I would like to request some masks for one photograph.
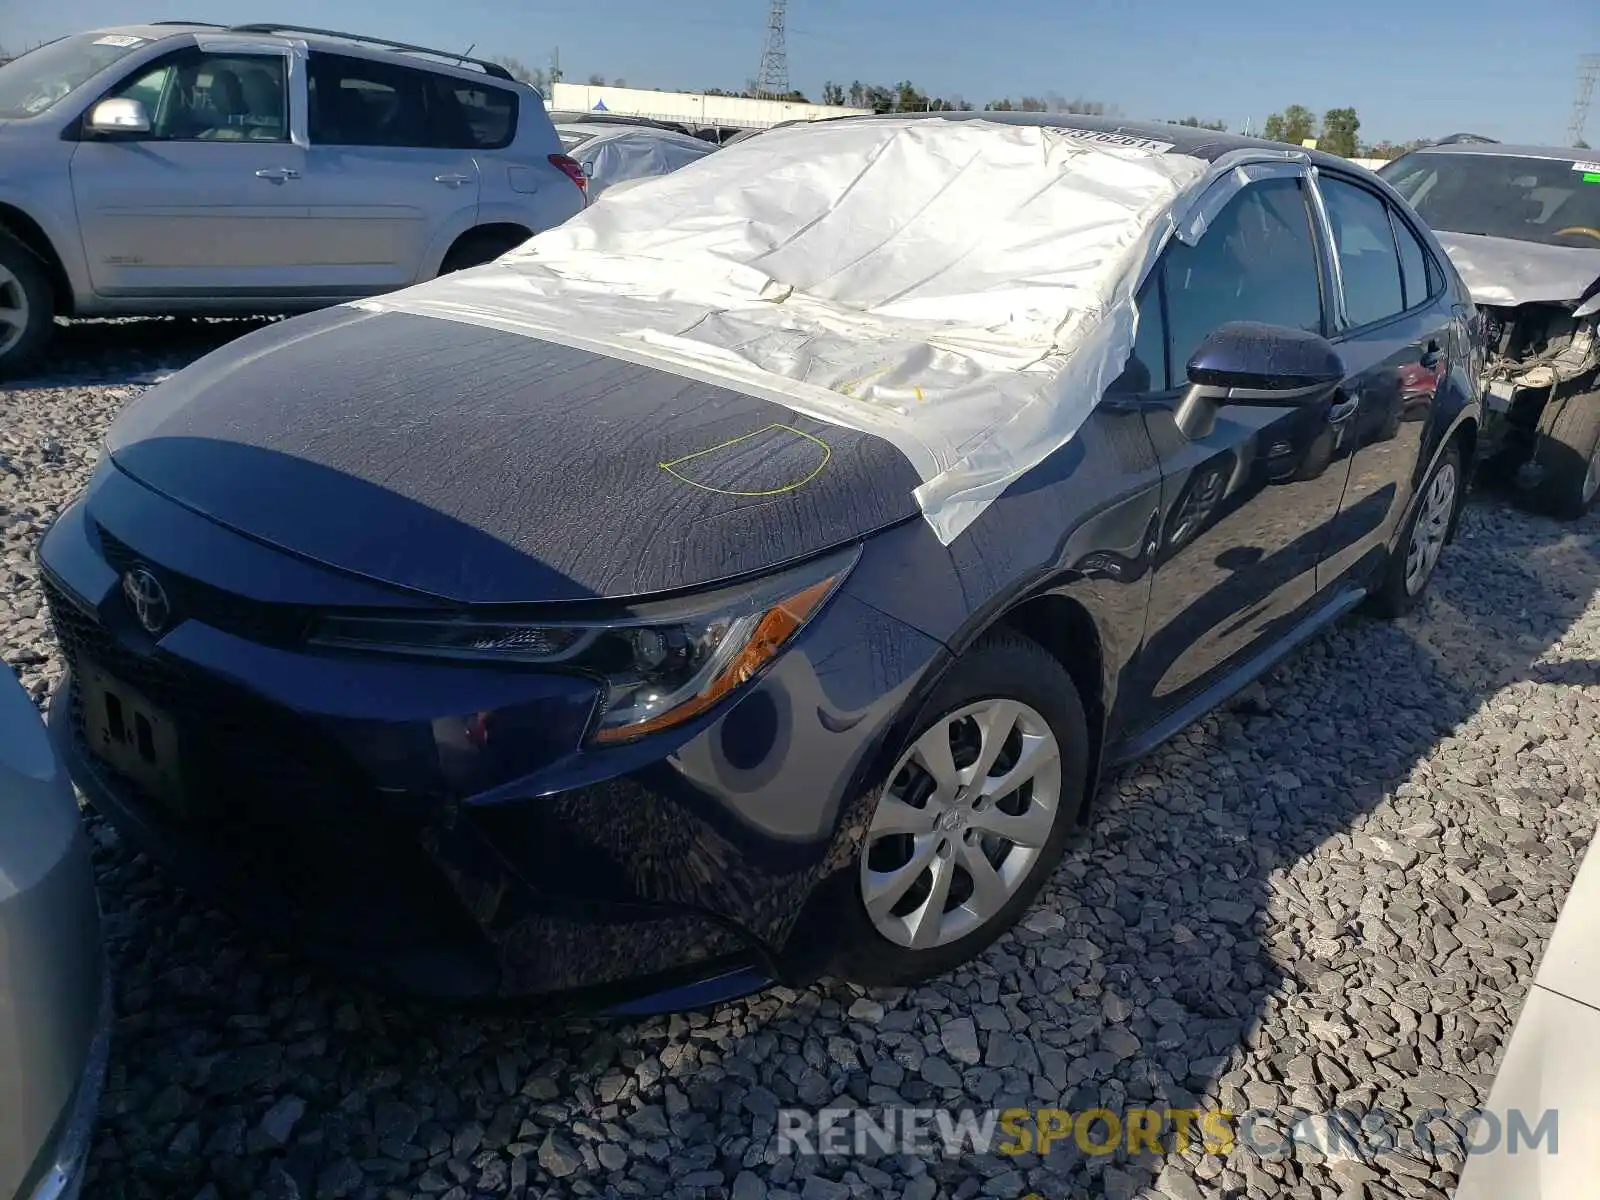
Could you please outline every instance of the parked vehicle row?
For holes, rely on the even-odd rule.
[[[488,265],[255,331],[146,393],[119,418],[88,492],[53,525],[40,550],[51,613],[71,671],[50,712],[53,736],[82,791],[128,838],[245,917],[386,987],[453,996],[515,993],[633,1012],[699,1004],[832,967],[862,982],[905,983],[947,970],[997,938],[1032,903],[1110,766],[1146,752],[1356,605],[1392,616],[1417,603],[1452,532],[1482,425],[1469,296],[1442,246],[1393,188],[1342,160],[1227,135],[1074,117],[949,113],[798,125],[719,150],[688,170],[624,191]]]
[[[1525,503],[1562,517],[1574,518],[1591,509],[1600,493],[1600,163],[1583,151],[1460,140],[1406,155],[1381,171],[1434,229],[1471,290],[1479,310],[1485,354],[1482,377],[1489,413],[1483,450],[1486,469],[1508,480]]]

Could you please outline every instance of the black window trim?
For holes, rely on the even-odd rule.
[[[63,131],[63,138],[76,141],[113,141],[117,143],[196,144],[230,144],[212,139],[193,139],[158,138],[148,134],[119,134],[114,139],[92,134],[85,128],[88,116],[96,106],[139,78],[191,54],[201,57],[254,57],[279,59],[283,66],[283,98],[284,136],[278,139],[255,139],[252,144],[264,146],[294,144],[292,91],[293,86],[292,53],[287,47],[264,45],[259,49],[232,46],[226,50],[209,50],[197,40],[150,57],[108,86],[84,107],[77,117]]]
[[[1425,273],[1429,275],[1429,294],[1417,305],[1406,305],[1404,274],[1394,222],[1400,215],[1394,204],[1385,196],[1362,181],[1338,171],[1320,170],[1320,176],[1353,187],[1370,195],[1382,205],[1387,214],[1400,282],[1403,309],[1360,325],[1349,324],[1349,314],[1344,302],[1342,272],[1340,276],[1340,294],[1339,315],[1345,324],[1327,337],[1336,344],[1353,337],[1380,330],[1398,321],[1414,316],[1423,308],[1437,299],[1443,289],[1435,284],[1441,276],[1432,260],[1431,251],[1426,241],[1411,230],[1424,252]],[[1333,242],[1331,218],[1320,231],[1327,239],[1327,251],[1337,262],[1337,249]],[[1325,211],[1326,197],[1321,201]]]
[[[1413,313],[1438,299],[1444,293],[1446,276],[1437,262],[1427,239],[1419,230],[1416,223],[1394,203],[1385,199],[1392,225],[1397,225],[1396,236],[1398,250],[1398,231],[1403,229],[1410,234],[1422,252],[1427,291],[1422,301],[1414,305],[1408,304],[1405,313]],[[1404,272],[1402,267],[1402,286],[1404,292]]]

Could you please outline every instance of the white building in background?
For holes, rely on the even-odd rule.
[[[547,106],[554,112],[604,112],[676,122],[696,127],[767,128],[785,121],[811,120],[868,114],[871,110],[793,102],[659,91],[602,85],[555,83],[548,88]]]

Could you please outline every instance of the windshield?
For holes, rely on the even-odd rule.
[[[576,131],[565,128],[558,128],[557,133],[564,150],[570,151],[591,140],[596,134]]]
[[[20,119],[44,113],[102,70],[147,43],[146,39],[132,35],[91,33],[71,36],[37,47],[0,67],[0,119]]]
[[[1496,155],[1417,152],[1403,157],[1380,172],[1412,205],[1422,219],[1436,230],[1523,240],[1550,245],[1600,247],[1600,163],[1580,157],[1549,159]]]

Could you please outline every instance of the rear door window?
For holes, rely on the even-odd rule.
[[[310,57],[309,80],[309,137],[313,144],[350,146],[427,147],[432,144],[426,94],[429,74],[381,62],[340,55],[313,53]]]
[[[1435,289],[1433,283],[1437,275],[1428,269],[1428,254],[1411,228],[1399,214],[1391,209],[1389,214],[1400,256],[1404,304],[1408,310],[1425,302]]]
[[[1400,313],[1406,308],[1400,259],[1386,203],[1373,192],[1325,175],[1320,185],[1332,230],[1335,251],[1340,265],[1347,319],[1352,326],[1365,326]]]

